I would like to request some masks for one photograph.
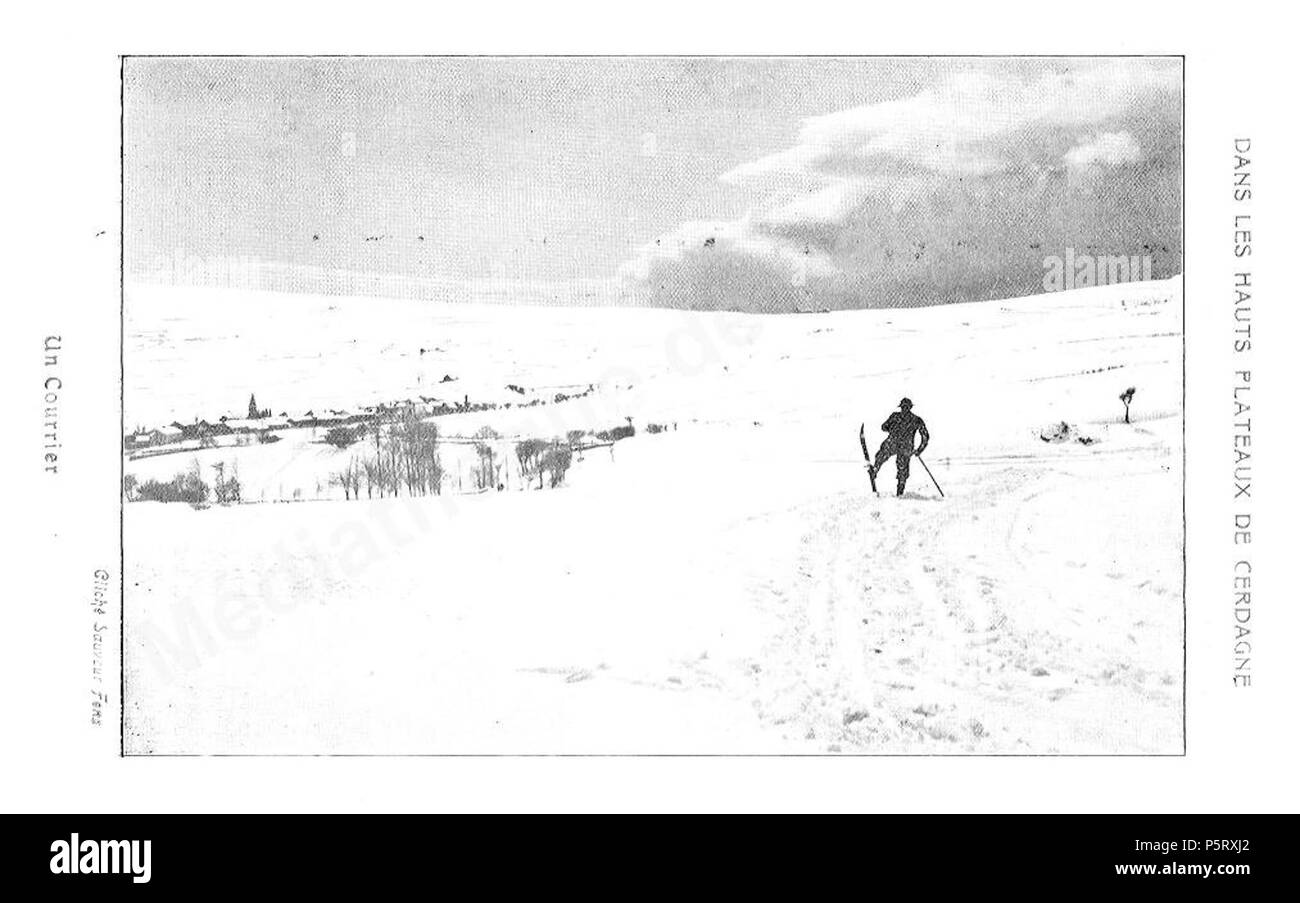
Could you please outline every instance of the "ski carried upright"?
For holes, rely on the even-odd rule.
[[[870,482],[873,493],[878,496],[878,491],[875,479],[875,472],[865,438],[865,422],[860,427],[860,445],[866,464]]]

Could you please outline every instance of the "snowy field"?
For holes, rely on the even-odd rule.
[[[506,436],[553,436],[633,422],[638,435],[577,459],[561,489],[345,501],[326,484],[343,451],[300,429],[271,445],[167,455],[127,463],[130,474],[167,478],[195,459],[236,461],[247,504],[196,510],[181,504],[126,505],[127,751],[137,753],[1176,753],[1182,750],[1181,283],[1176,280],[947,307],[772,316],[652,310],[502,307],[139,288],[128,290],[127,427],[240,414],[250,391],[275,412],[358,406],[422,395],[501,402],[594,386],[583,400],[438,417],[443,436],[467,436],[486,425]],[[942,500],[916,461],[906,498],[894,499],[892,462],[872,497],[857,443],[861,421],[874,452],[884,419],[907,394],[934,436],[926,458],[948,497]],[[1041,435],[1063,420],[1073,428],[1068,442],[1045,442]],[[1118,394],[1138,389],[1128,426]]]

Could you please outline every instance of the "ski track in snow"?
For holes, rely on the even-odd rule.
[[[1133,630],[1153,626],[1123,609],[1127,598],[1080,575],[1059,549],[1036,550],[1028,541],[1025,513],[1050,503],[1055,493],[1074,498],[1090,484],[1086,475],[1043,466],[994,469],[962,489],[970,495],[944,503],[918,497],[914,478],[904,499],[850,492],[839,498],[822,521],[803,535],[796,581],[769,585],[769,597],[783,624],[754,668],[759,716],[789,739],[824,752],[895,753],[1038,753],[1178,750],[1181,660],[1171,654],[1153,668],[1132,667]],[[1166,589],[1157,632],[1177,631],[1181,609],[1175,594]],[[1037,617],[1016,617],[1024,607],[1038,608]],[[1103,581],[1137,580],[1111,571]]]

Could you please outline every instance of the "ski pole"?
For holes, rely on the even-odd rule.
[[[916,456],[931,479],[939,493],[942,499],[945,497],[942,489],[921,456],[918,454]]]

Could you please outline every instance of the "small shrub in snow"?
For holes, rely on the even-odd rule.
[[[237,465],[233,466],[229,477],[227,477],[225,462],[217,462],[213,467],[215,478],[213,488],[215,500],[218,504],[238,504],[241,500],[241,486],[238,478]]]
[[[1093,437],[1082,434],[1077,427],[1064,421],[1043,428],[1040,432],[1040,439],[1045,442],[1055,444],[1074,442],[1085,445],[1094,444],[1097,440]]]
[[[626,425],[605,430],[599,431],[594,435],[603,442],[617,441],[634,436],[636,431],[630,423]]]
[[[172,480],[165,482],[154,479],[148,479],[138,484],[135,497],[136,501],[183,502],[198,508],[206,504],[211,492],[210,486],[201,479],[197,460],[189,470],[175,475]]]

